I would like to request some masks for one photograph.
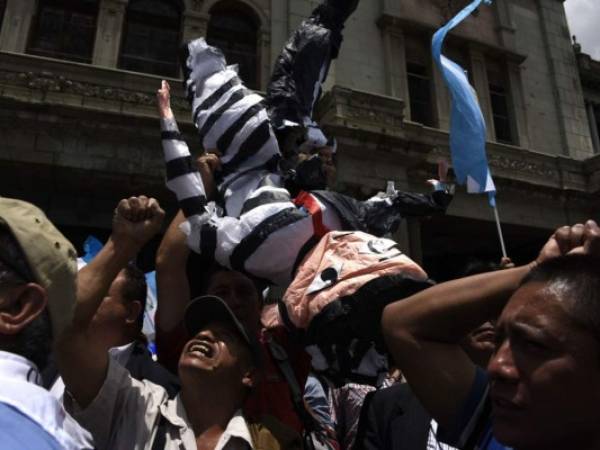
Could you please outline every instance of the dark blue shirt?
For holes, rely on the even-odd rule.
[[[438,437],[441,441],[458,448],[465,449],[488,450],[512,450],[498,442],[494,437],[492,433],[491,404],[489,397],[488,373],[478,367],[474,381],[469,394],[459,414],[454,421],[454,425],[447,429],[440,429],[438,432]]]

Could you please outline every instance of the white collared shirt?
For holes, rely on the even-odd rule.
[[[131,342],[122,346],[110,348],[108,352],[110,357],[120,364],[125,368],[133,351],[134,346],[136,342]]]
[[[456,448],[442,442],[437,438],[438,424],[433,418],[430,423],[430,426],[427,443],[427,450],[457,450]]]
[[[69,395],[65,395],[64,402],[67,409],[79,423],[91,432],[99,450],[107,449],[114,450],[129,450],[133,448],[150,450],[160,429],[159,425],[164,422],[163,430],[165,433],[164,450],[197,450],[196,439],[190,424],[180,395],[170,401],[164,388],[148,381],[140,381],[133,379],[127,370],[109,357],[109,367],[105,381],[97,396],[88,407],[82,410]],[[230,420],[215,449],[216,450],[253,450],[253,445],[248,425],[239,410]]]
[[[11,406],[36,423],[59,442],[67,450],[90,449],[94,448],[90,434],[78,425],[72,417],[68,415],[57,399],[41,386],[41,376],[35,364],[16,354],[0,351],[0,402]]]

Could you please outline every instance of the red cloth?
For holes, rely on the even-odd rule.
[[[314,230],[314,235],[320,238],[327,234],[330,230],[323,224],[323,212],[319,203],[315,197],[311,194],[302,190],[294,200],[294,204],[299,207],[303,207],[311,214]]]
[[[278,344],[285,349],[299,386],[303,390],[309,373],[311,360],[303,347],[292,340],[286,330],[282,328],[268,329],[262,329],[260,340],[263,350],[264,373],[260,384],[254,388],[246,402],[244,409],[245,414],[249,417],[257,419],[266,414],[270,415],[299,432],[304,428],[295,411],[289,387],[285,378],[270,353],[267,343],[269,336]],[[165,332],[157,329],[156,334],[158,361],[176,375],[180,355],[185,343],[189,339],[183,325],[169,332]]]

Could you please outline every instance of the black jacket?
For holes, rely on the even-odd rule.
[[[412,392],[407,384],[397,384],[392,387],[373,392],[368,395],[363,405],[356,438],[353,450],[425,450],[429,433],[431,418]]]

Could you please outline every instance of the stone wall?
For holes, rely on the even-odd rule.
[[[9,0],[0,35],[0,132],[3,138],[0,150],[0,195],[12,195],[35,201],[62,225],[108,228],[113,207],[121,197],[145,193],[159,197],[170,210],[176,206],[170,193],[166,191],[154,95],[161,78],[116,69],[126,0],[102,0],[92,66],[23,54],[35,0]],[[576,59],[572,51],[561,2],[553,0],[505,0],[484,7],[449,36],[449,45],[466,53],[474,82],[489,129],[488,159],[499,190],[498,201],[504,223],[547,229],[595,215],[599,209],[600,161],[593,153]],[[433,32],[467,0],[363,0],[347,25],[343,49],[327,80],[328,93],[319,106],[319,115],[326,128],[339,138],[339,189],[362,198],[385,188],[386,181],[394,180],[398,189],[425,191],[424,180],[435,175],[435,164],[440,157],[448,157],[449,98],[440,76],[434,71],[433,82],[436,127],[426,127],[410,120],[404,49],[404,39],[416,37],[427,44]],[[259,53],[262,88],[266,87],[273,63],[290,33],[317,3],[313,0],[243,0],[255,13],[260,23]],[[517,146],[495,143],[486,67],[488,57],[500,61],[507,73]],[[182,40],[205,34],[214,0],[185,0]],[[492,218],[484,197],[467,195],[460,189],[448,213],[452,216],[490,222]],[[186,102],[175,88],[174,107],[182,129],[192,148],[197,141]],[[403,247],[419,258],[421,233],[419,222],[411,219],[399,235]],[[594,100],[599,91],[586,86],[585,97]]]

